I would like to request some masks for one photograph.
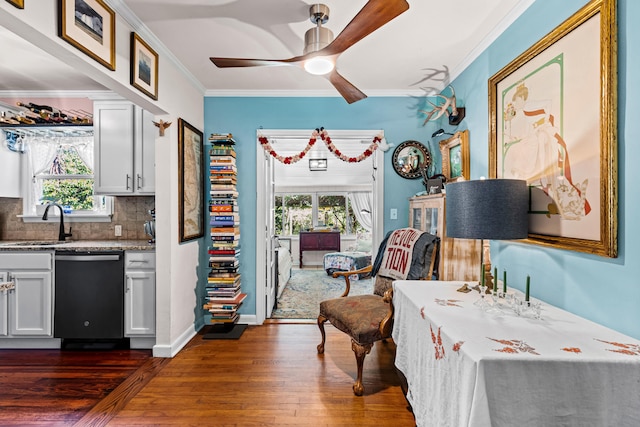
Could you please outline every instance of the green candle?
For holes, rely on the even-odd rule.
[[[497,293],[497,267],[494,267],[494,275],[493,292],[496,293]]]
[[[530,296],[530,276],[527,276],[525,294],[525,301],[527,301],[528,303]]]
[[[503,275],[503,293],[507,294],[507,274],[506,270],[504,270]]]

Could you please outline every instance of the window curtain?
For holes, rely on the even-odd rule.
[[[80,137],[76,138],[72,138],[68,145],[74,146],[79,155],[82,160],[93,173],[94,169],[94,154],[93,156],[94,148],[94,142],[93,137]]]
[[[93,155],[93,136],[67,137],[60,138],[56,137],[33,136],[25,139],[25,144],[27,155],[29,160],[30,174],[32,177],[33,189],[32,198],[35,202],[42,193],[42,181],[36,179],[36,176],[43,173],[48,173],[60,147],[63,146],[71,146],[75,148],[82,161],[93,171],[94,160]]]
[[[25,141],[26,150],[29,160],[29,165],[31,169],[30,173],[32,177],[32,190],[31,199],[35,202],[42,193],[42,181],[36,179],[36,176],[41,173],[48,171],[57,154],[58,144],[53,142],[49,139],[38,137],[33,137]]]
[[[372,231],[372,192],[354,192],[348,194],[349,200],[357,220],[367,231]]]

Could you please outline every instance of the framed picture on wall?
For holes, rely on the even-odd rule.
[[[7,0],[9,3],[20,9],[24,9],[24,0]]]
[[[115,12],[109,8],[103,0],[59,0],[59,36],[69,43],[109,69],[115,71]]]
[[[158,100],[158,54],[143,40],[135,32],[131,32],[131,56],[130,60],[131,70],[130,77],[131,85],[135,87],[142,92],[154,100]]]
[[[470,180],[469,130],[457,132],[451,137],[445,140],[439,141],[442,161],[442,172],[448,182],[455,182],[459,180]]]
[[[616,45],[615,0],[593,0],[489,79],[490,135],[490,177],[526,179],[530,190],[528,242],[552,247],[596,254],[609,257],[617,257],[617,162]]]
[[[204,235],[204,180],[203,157],[203,133],[182,119],[178,119],[179,181],[179,238],[181,242],[197,239]]]

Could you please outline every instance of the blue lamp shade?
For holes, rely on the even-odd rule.
[[[446,184],[446,233],[448,237],[472,239],[504,240],[513,239],[520,239],[528,237],[528,190],[526,181],[511,179],[490,179],[488,180],[460,181]]]

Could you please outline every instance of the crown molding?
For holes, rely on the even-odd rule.
[[[511,9],[511,10],[492,30],[486,37],[482,39],[478,45],[454,68],[450,74],[450,81],[454,80],[467,68],[505,31],[514,23],[516,19],[520,17],[536,0],[522,0]]]
[[[206,90],[204,86],[178,59],[136,15],[131,10],[122,0],[104,0],[104,2],[116,12],[116,14],[126,21],[132,29],[136,33],[159,54],[159,56],[171,62],[200,92],[204,94]]]

